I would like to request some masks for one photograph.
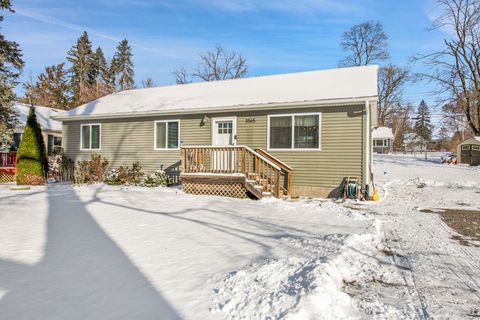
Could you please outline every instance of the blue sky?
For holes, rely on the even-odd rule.
[[[198,54],[212,48],[216,43],[240,52],[248,59],[250,76],[320,69],[335,68],[344,55],[339,46],[342,33],[353,25],[368,20],[377,20],[382,23],[389,38],[389,46],[392,63],[408,66],[414,54],[431,52],[441,47],[444,34],[440,31],[428,31],[434,6],[433,0],[374,1],[370,0],[278,0],[274,1],[248,0],[139,0],[135,1],[125,0],[13,0],[16,14],[7,14],[2,29],[8,39],[17,41],[22,48],[26,64],[23,75],[23,81],[31,75],[35,78],[46,66],[64,62],[66,53],[83,31],[88,31],[94,46],[102,46],[107,57],[111,57],[118,42],[126,36],[133,48],[137,85],[145,78],[151,77],[157,85],[174,84],[173,69],[182,66],[192,70],[198,60]],[[405,97],[415,104],[423,98],[433,103],[429,85],[423,83],[414,83],[405,89]],[[420,71],[424,66],[412,65],[412,71]]]

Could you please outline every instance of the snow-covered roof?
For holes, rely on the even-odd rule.
[[[393,139],[394,135],[393,137],[392,129],[387,127],[378,127],[373,130],[372,137],[374,139]]]
[[[39,106],[34,106],[36,114],[37,121],[43,130],[56,131],[62,131],[62,122],[51,119],[51,117],[61,114],[64,110]],[[17,112],[18,116],[18,120],[17,129],[21,129],[25,127],[30,109],[30,105],[25,104],[17,102],[15,102],[13,108]]]
[[[129,90],[112,94],[78,107],[60,115],[57,119],[67,120],[71,117],[100,116],[136,116],[146,114],[153,114],[208,111],[212,112],[245,107],[257,107],[261,105],[303,102],[312,102],[324,100],[356,99],[365,98],[375,99],[377,95],[377,66],[343,68],[268,76],[209,82]]]
[[[459,143],[459,145],[464,144],[474,143],[475,144],[480,143],[480,136],[473,136],[469,138],[468,138],[463,141]]]

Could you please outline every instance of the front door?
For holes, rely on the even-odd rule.
[[[234,146],[236,143],[236,117],[223,117],[221,118],[212,118],[212,146]],[[213,152],[213,170],[220,172],[231,172],[235,171],[235,166],[236,160],[235,151],[233,150],[219,150]]]

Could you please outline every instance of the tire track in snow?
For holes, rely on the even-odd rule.
[[[458,244],[459,251],[463,253],[463,257],[448,257],[438,254],[432,256],[432,261],[427,260],[420,263],[414,261],[410,261],[410,257],[405,256],[404,259],[410,268],[411,272],[400,271],[406,275],[410,275],[412,280],[411,284],[412,294],[417,296],[424,312],[422,317],[426,318],[430,317],[427,311],[428,305],[433,304],[431,307],[433,307],[452,303],[452,300],[445,300],[443,304],[435,297],[435,293],[430,291],[435,287],[428,287],[429,283],[419,284],[415,281],[416,273],[414,268],[423,270],[423,272],[419,272],[420,281],[422,273],[427,274],[439,268],[434,261],[439,258],[442,266],[449,270],[450,273],[472,293],[480,300],[479,291],[479,287],[474,275],[470,273],[462,262],[466,260],[474,269],[478,270],[478,261],[473,253]],[[409,255],[422,254],[429,251],[434,252],[441,252],[446,250],[439,246],[440,242],[431,240],[438,239],[438,235],[430,228],[435,226],[449,232],[449,229],[437,216],[429,215],[435,218],[428,221],[418,221],[420,229],[416,228],[412,230],[406,229],[404,237],[401,237],[395,227],[390,230],[393,237],[386,238],[387,242],[391,242],[398,243],[406,249]],[[400,190],[393,189],[386,193],[395,199],[390,209],[388,205],[388,201],[386,201],[387,208],[383,205],[383,209],[388,209],[388,211],[378,212],[381,216],[385,217],[386,222],[391,222],[389,218],[395,215],[396,208],[403,212],[403,216],[407,218],[415,217],[415,215],[413,203],[420,201],[412,190],[408,189]],[[415,245],[419,243],[419,241],[423,241],[423,243],[428,249],[423,252],[419,252]],[[452,304],[461,303],[461,296]],[[451,249],[452,243],[444,243]],[[422,236],[422,231],[431,238]],[[459,288],[450,288],[446,287],[447,290],[454,290]],[[406,205],[401,205],[405,202],[401,201],[405,199]],[[435,222],[432,226],[430,222]],[[400,204],[398,207],[394,204]],[[394,222],[400,222],[395,219]],[[415,226],[413,223],[410,227]],[[474,286],[470,285],[474,282]],[[434,309],[431,311],[439,311]]]

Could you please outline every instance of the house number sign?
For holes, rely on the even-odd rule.
[[[256,119],[254,118],[246,118],[245,121],[245,123],[255,123],[256,121]]]

